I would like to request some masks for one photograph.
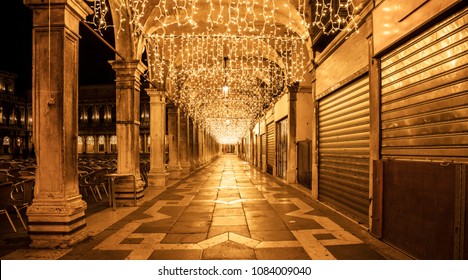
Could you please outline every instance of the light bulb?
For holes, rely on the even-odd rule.
[[[229,86],[228,85],[224,85],[222,89],[222,91],[225,97],[226,95],[227,97],[227,95],[229,91]]]

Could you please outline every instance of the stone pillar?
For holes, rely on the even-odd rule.
[[[168,171],[170,179],[180,179],[181,175],[181,168],[179,158],[179,109],[173,105],[171,106],[167,106],[168,126],[168,134],[169,156]]]
[[[254,165],[254,155],[255,157],[254,150],[254,136],[253,129],[250,129],[249,134],[250,132],[249,143],[249,163],[250,165]]]
[[[140,175],[140,150],[139,146],[140,124],[140,76],[145,70],[146,66],[141,62],[137,60],[125,61],[121,60],[109,61],[116,74],[116,125],[117,147],[118,156],[117,157],[117,174],[134,174],[136,181],[136,188],[137,202],[141,200],[144,196],[144,183]],[[117,205],[126,206],[134,206],[134,187],[132,178],[115,179],[115,189]]]
[[[194,122],[193,124],[193,135],[192,158],[192,162],[195,168],[199,166],[199,162],[198,141],[198,127]]]
[[[210,161],[209,149],[210,141],[210,136],[206,130],[205,129],[204,136],[204,155],[205,163],[209,163]]]
[[[179,157],[180,167],[182,168],[181,173],[182,176],[187,176],[190,172],[190,164],[188,152],[189,147],[188,142],[188,126],[189,126],[188,122],[188,118],[184,112],[179,112],[179,121],[180,119],[179,126]]]
[[[85,213],[86,205],[79,192],[77,162],[78,110],[78,62],[79,22],[92,12],[85,2],[80,0],[56,0],[49,4],[50,1],[38,0],[25,0],[24,4],[33,10],[33,78],[32,87],[34,127],[34,142],[36,151],[37,167],[33,203],[27,210],[29,225],[30,246],[34,248],[45,248],[68,247],[86,238],[85,227]]]
[[[288,150],[287,173],[287,177],[286,179],[288,184],[296,183],[297,175],[297,161],[296,138],[296,109],[297,91],[290,90],[289,94],[288,105]]]
[[[201,165],[205,164],[204,157],[204,136],[203,129],[199,127],[198,128],[198,158],[200,165]]]
[[[190,170],[194,170],[195,169],[194,158],[194,128],[193,123],[191,118],[187,118],[187,140],[188,138],[187,145],[187,153],[188,157],[187,159],[190,165]]]
[[[165,166],[165,138],[166,112],[165,114],[166,106],[165,92],[154,89],[146,89],[146,91],[150,97],[150,140],[151,138],[150,147],[150,169],[148,173],[148,187],[166,187],[166,184],[168,177]]]

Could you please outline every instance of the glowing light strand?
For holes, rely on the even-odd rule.
[[[352,0],[315,0],[315,9],[314,20],[311,25],[320,29],[326,35],[333,34],[342,30],[350,31],[353,29],[357,30],[357,23],[355,20],[354,16],[358,11],[359,8],[355,6]]]

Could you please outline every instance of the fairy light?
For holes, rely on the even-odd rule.
[[[333,34],[342,30],[351,31],[352,29],[357,30],[357,24],[355,20],[354,16],[358,11],[358,7],[355,6],[352,0],[315,0],[315,18],[312,24],[313,26],[322,30],[325,35]]]
[[[266,107],[274,103],[290,84],[303,80],[309,59],[304,46],[309,38],[306,16],[307,0],[285,1],[265,0],[109,0],[118,17],[116,36],[124,32],[131,35],[135,48],[142,38],[146,43],[145,47],[148,57],[149,77],[152,83],[163,87],[170,82],[172,90],[168,97],[221,143],[240,141]],[[99,23],[101,18],[105,18],[108,8],[95,9],[96,14],[94,22]],[[106,0],[94,0],[95,6],[104,7]],[[146,27],[151,27],[151,34],[147,33]],[[229,58],[225,66],[225,57]]]
[[[102,31],[107,29],[113,27],[113,25],[108,25],[106,19],[108,15],[109,10],[107,2],[104,0],[85,0],[90,3],[89,4],[93,11],[93,14],[89,17],[91,17],[91,20],[84,21],[92,25],[97,32],[101,35],[103,35]]]

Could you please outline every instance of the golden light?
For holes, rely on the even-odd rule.
[[[310,63],[309,53],[307,47],[309,36],[306,14],[309,5],[306,0],[291,1],[261,0],[115,0],[111,2],[121,22],[115,23],[117,36],[123,32],[131,33],[137,50],[139,42],[144,41],[148,59],[149,79],[155,85],[165,85],[172,90],[167,93],[169,98],[197,123],[204,128],[221,143],[235,143],[242,138],[261,115],[264,110],[270,106],[283,94],[287,92],[287,86],[298,81],[302,81]],[[108,9],[105,0],[94,1],[95,12],[102,13],[94,18],[96,28],[102,29],[107,26],[101,23]]]

